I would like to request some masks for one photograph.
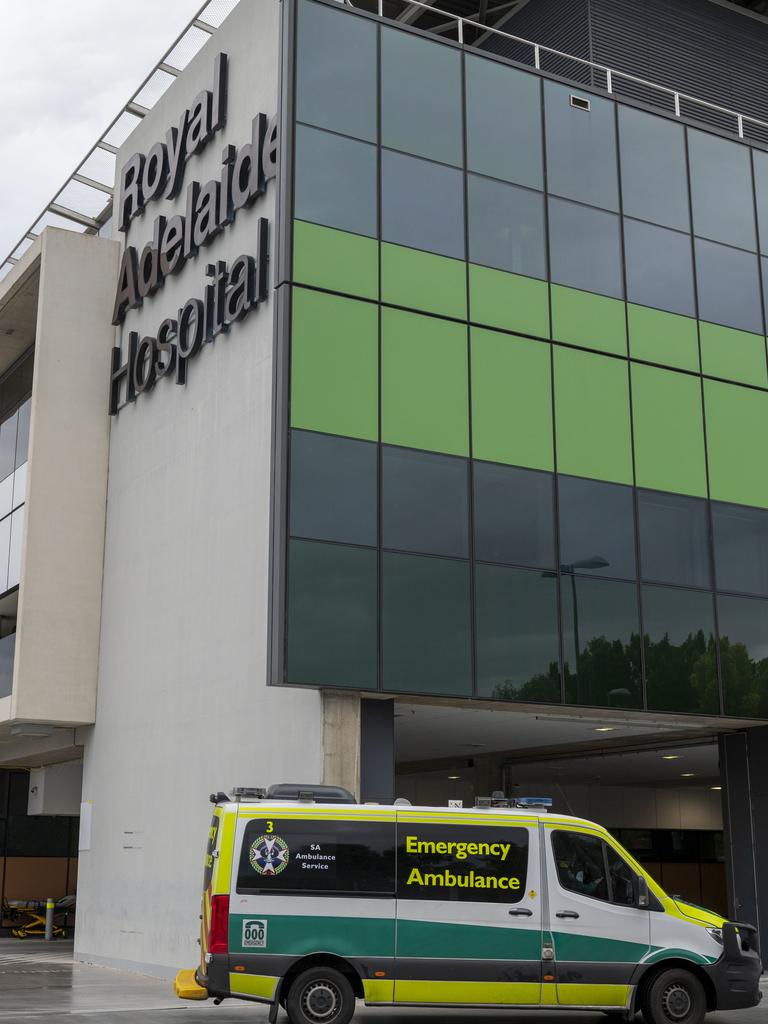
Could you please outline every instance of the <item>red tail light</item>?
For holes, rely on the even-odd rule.
[[[228,929],[229,895],[216,895],[211,898],[211,916],[208,940],[208,951],[212,954],[226,954],[228,950]]]

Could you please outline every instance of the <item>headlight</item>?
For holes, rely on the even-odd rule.
[[[706,927],[706,930],[709,934],[718,944],[723,945],[723,933],[722,928],[718,927]]]

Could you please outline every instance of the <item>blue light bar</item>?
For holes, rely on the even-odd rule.
[[[526,808],[540,807],[543,808],[551,808],[553,805],[553,800],[549,797],[516,797],[514,802],[517,807]]]

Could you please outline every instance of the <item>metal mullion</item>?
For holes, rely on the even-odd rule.
[[[382,413],[383,401],[382,376],[383,323],[382,308],[382,94],[382,60],[381,23],[376,24],[376,177],[377,231],[376,247],[377,257],[377,405],[377,471],[376,475],[377,497],[377,561],[376,565],[377,579],[377,691],[385,692],[384,685],[384,577],[383,528],[383,417]]]

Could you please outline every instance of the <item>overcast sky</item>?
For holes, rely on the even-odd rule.
[[[106,0],[23,0],[18,3],[2,3],[2,24],[0,28],[0,260],[5,257],[181,30],[202,5],[203,0],[131,0],[127,4]]]

